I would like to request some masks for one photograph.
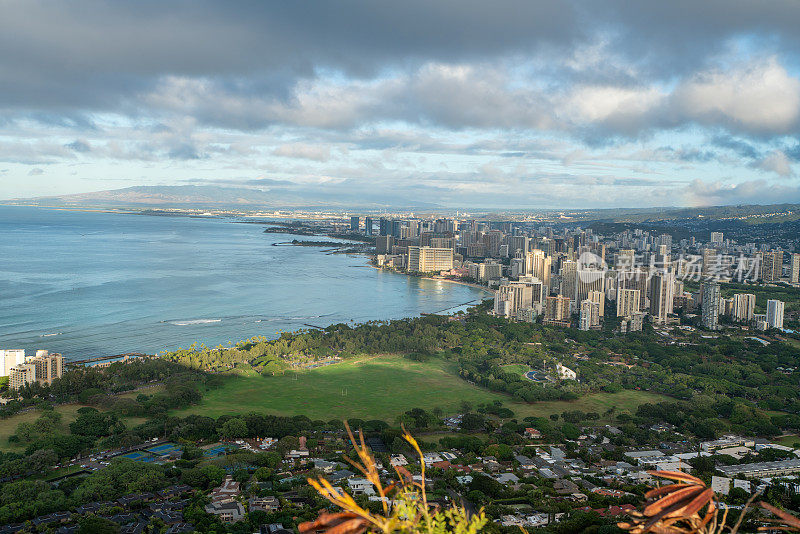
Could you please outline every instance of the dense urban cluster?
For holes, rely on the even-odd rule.
[[[731,282],[772,285],[784,283],[797,287],[800,276],[800,253],[784,251],[776,244],[739,243],[714,230],[702,241],[693,236],[676,241],[671,233],[656,234],[639,228],[603,236],[590,228],[541,226],[509,222],[489,222],[455,219],[379,219],[377,229],[373,218],[366,217],[362,229],[359,216],[351,218],[351,233],[376,234],[376,262],[378,266],[418,274],[428,274],[485,285],[495,290],[494,314],[525,321],[541,320],[547,324],[562,326],[575,325],[582,330],[599,329],[608,315],[615,317],[621,332],[640,331],[645,318],[658,325],[680,324],[682,318],[698,318],[694,322],[709,330],[719,329],[721,315],[732,322],[762,330],[784,328],[785,302],[773,298],[757,307],[756,295],[748,290],[723,299],[719,285]],[[790,319],[796,322],[798,317],[796,309]]]

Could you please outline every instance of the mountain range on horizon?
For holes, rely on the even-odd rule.
[[[135,186],[118,189],[83,193],[0,200],[0,205],[24,205],[48,207],[192,209],[240,209],[245,210],[268,209],[346,209],[374,211],[389,209],[400,210],[452,211],[456,209],[397,195],[391,192],[367,192],[353,193],[349,191],[315,187],[291,188],[268,188],[209,185],[176,185],[172,186]],[[484,209],[488,213],[503,213],[509,215],[534,212],[562,212],[577,215],[579,219],[624,222],[641,222],[647,220],[669,220],[710,217],[730,219],[750,217],[785,218],[800,218],[800,204],[749,204],[694,207],[679,206],[566,209],[558,208],[502,209]]]
[[[173,186],[135,186],[119,189],[74,194],[0,200],[0,204],[20,204],[46,206],[132,207],[217,209],[236,208],[244,209],[267,208],[271,209],[330,208],[357,208],[370,209],[393,208],[437,208],[436,204],[379,192],[352,193],[327,189],[319,190],[312,188],[272,189],[210,185],[177,185]]]

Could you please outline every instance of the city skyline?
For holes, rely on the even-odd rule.
[[[424,199],[444,207],[535,208],[690,206],[800,201],[797,171],[800,158],[800,36],[793,21],[800,19],[800,5],[791,2],[739,3],[506,2],[499,4],[406,3],[389,7],[362,3],[316,4],[313,9],[275,3],[141,3],[134,9],[121,2],[81,2],[59,5],[10,1],[3,4],[0,20],[0,199],[79,193],[141,185],[214,185],[302,196],[309,190],[335,200],[375,190],[401,198]]]

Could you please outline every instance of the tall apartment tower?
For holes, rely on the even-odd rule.
[[[790,257],[790,283],[796,284],[800,282],[800,253],[793,253]]]
[[[605,293],[605,275],[604,271],[587,269],[576,270],[574,297],[576,302],[581,302],[589,297],[590,293],[595,292]]]
[[[357,216],[351,216],[350,221],[350,231],[356,234],[359,230],[360,218]]]
[[[703,284],[702,303],[702,325],[706,328],[712,330],[718,329],[718,322],[720,299],[720,286],[715,282],[707,282]]]
[[[11,373],[11,369],[17,366],[17,365],[25,363],[25,353],[24,349],[9,349],[7,350],[0,350],[0,376],[9,376]]]
[[[722,245],[724,241],[723,236],[724,238],[723,232],[711,232],[710,237],[710,242],[713,244],[718,245]]]
[[[600,324],[599,304],[588,299],[581,301],[579,321],[579,329],[585,331],[599,328]]]
[[[571,260],[567,260],[562,263],[560,272],[561,280],[560,293],[571,300],[575,299],[577,268],[577,263]]]
[[[783,328],[784,318],[784,302],[777,300],[767,300],[767,306],[766,321],[769,328]]]
[[[749,322],[753,321],[754,317],[755,304],[756,298],[754,294],[735,294],[733,298],[731,315],[733,320],[739,322]]]
[[[605,291],[589,291],[587,298],[598,305],[598,310],[600,318],[604,317],[605,297]]]
[[[551,257],[546,255],[545,252],[539,249],[534,249],[524,255],[525,266],[524,271],[526,275],[532,276],[538,279],[548,288],[550,287],[551,271]]]
[[[368,236],[372,236],[373,234],[373,219],[370,217],[365,217],[365,235]]]
[[[717,266],[719,262],[719,256],[716,249],[708,248],[702,250],[702,277],[713,277],[717,270]]]
[[[772,282],[780,280],[782,275],[783,251],[771,251],[769,252],[764,252],[761,256],[761,279],[765,282]]]
[[[621,317],[631,318],[639,312],[640,292],[638,289],[626,289],[622,288],[617,290],[617,300],[616,298],[617,309],[616,313],[618,317],[623,318]]]
[[[410,246],[408,249],[408,271],[413,272],[428,272],[448,270],[453,268],[453,248],[438,248],[430,247]]]
[[[520,310],[531,309],[533,299],[532,290],[532,286],[521,282],[511,282],[507,284],[500,285],[495,293],[494,306],[494,310],[495,314],[507,317],[516,317]]]
[[[674,295],[674,275],[665,271],[661,271],[651,277],[651,288],[650,311],[651,317],[654,323],[661,324],[665,324],[667,320],[667,316],[673,311]]]
[[[379,236],[386,236],[391,234],[391,220],[386,218],[382,217],[379,220]]]
[[[42,383],[51,384],[54,379],[61,378],[63,371],[63,358],[61,354],[50,354],[46,351],[38,351],[35,357],[28,359],[27,363],[32,363],[35,367],[35,377],[37,382]]]
[[[548,324],[562,326],[569,326],[571,321],[570,308],[570,299],[561,295],[547,297],[545,304],[545,316],[543,320],[543,324]]]

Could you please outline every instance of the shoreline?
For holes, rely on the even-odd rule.
[[[487,287],[475,283],[438,277],[428,276],[418,276],[414,278],[445,282],[466,286],[481,290],[494,296],[494,291]],[[393,273],[409,277],[412,275],[399,271],[387,270],[372,264],[371,262],[367,262],[367,266],[380,271]]]

